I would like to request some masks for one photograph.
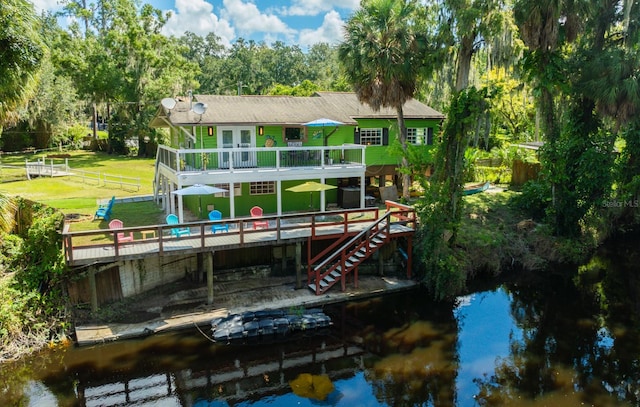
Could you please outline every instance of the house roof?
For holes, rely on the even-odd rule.
[[[320,118],[333,119],[349,125],[357,125],[356,119],[374,118],[381,119],[395,119],[397,115],[396,110],[391,108],[382,108],[377,112],[367,105],[360,102],[355,93],[333,92],[318,92],[310,97],[247,95],[239,96],[217,95],[194,95],[191,101],[187,98],[177,98],[175,107],[170,110],[162,105],[151,123],[151,127],[168,127],[167,121],[176,126],[197,124],[202,125],[252,125],[259,124],[264,125],[301,124]],[[405,119],[444,119],[443,114],[416,100],[412,99],[405,104],[403,110]],[[191,108],[196,103],[206,103],[206,111],[201,115],[194,113]]]

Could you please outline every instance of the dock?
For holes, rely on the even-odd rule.
[[[351,287],[345,291],[334,290],[329,294],[318,296],[306,288],[295,290],[295,277],[272,277],[214,284],[214,303],[210,306],[206,306],[206,287],[172,294],[166,301],[174,300],[179,303],[181,298],[189,299],[190,303],[201,301],[201,305],[196,306],[188,310],[162,313],[160,317],[141,322],[131,323],[81,324],[75,328],[76,341],[79,346],[84,346],[120,340],[144,337],[154,334],[181,330],[192,329],[206,334],[210,334],[210,323],[212,319],[230,314],[267,309],[281,309],[322,307],[326,305],[364,299],[416,288],[420,284],[414,280],[400,279],[389,276],[360,276],[358,289]]]

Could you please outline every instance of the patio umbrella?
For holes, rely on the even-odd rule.
[[[302,373],[288,383],[292,389],[293,393],[301,397],[313,399],[320,401],[324,401],[334,390],[334,385],[328,375],[325,374],[321,375],[314,375],[307,373]]]
[[[201,207],[201,195],[209,195],[217,193],[228,192],[228,190],[212,186],[201,184],[195,184],[190,186],[173,191],[172,194],[180,196],[199,196],[199,216],[203,215],[202,214]],[[182,215],[181,217],[180,221],[182,221]]]
[[[297,185],[286,189],[287,191],[296,192],[310,192],[310,209],[312,206],[313,198],[313,192],[319,192],[337,188],[335,186],[321,183],[313,181],[309,181],[302,184]]]
[[[337,129],[339,125],[344,125],[344,123],[334,120],[326,118],[322,118],[301,124],[307,127],[321,127],[323,136],[323,145],[327,146],[327,140]],[[325,136],[324,131],[324,127],[335,127],[332,132]]]

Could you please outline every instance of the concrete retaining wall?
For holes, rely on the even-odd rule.
[[[171,283],[181,279],[197,270],[197,256],[193,255],[189,256],[178,256],[150,257],[140,260],[126,261],[121,263],[119,267],[120,279],[123,297],[128,297],[140,294],[162,285]]]

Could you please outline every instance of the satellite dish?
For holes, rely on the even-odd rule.
[[[204,114],[207,108],[207,105],[203,103],[199,102],[197,103],[195,103],[192,108],[193,112],[200,115]]]
[[[169,110],[172,110],[176,105],[176,100],[172,98],[165,98],[161,100],[161,103],[163,107]]]

